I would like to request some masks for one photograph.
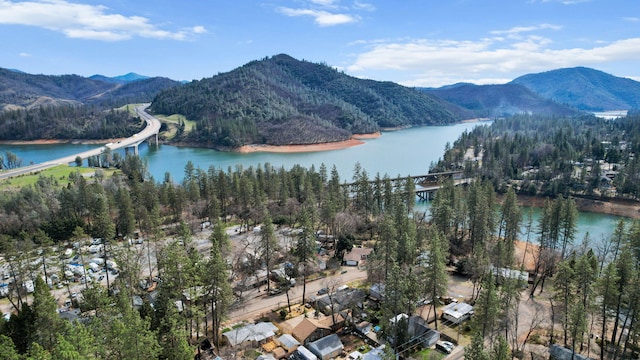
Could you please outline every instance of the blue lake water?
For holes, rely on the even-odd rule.
[[[186,163],[190,160],[195,166],[206,170],[211,166],[224,169],[238,165],[246,167],[269,163],[273,166],[289,168],[297,164],[308,168],[314,166],[318,169],[323,162],[330,172],[333,165],[339,171],[342,181],[351,180],[355,166],[358,162],[369,174],[372,179],[378,173],[393,176],[419,175],[427,173],[431,163],[437,161],[442,155],[447,142],[452,144],[463,132],[484,124],[480,123],[467,123],[448,126],[434,126],[414,128],[383,133],[380,138],[365,140],[365,144],[345,149],[320,152],[290,153],[253,153],[245,154],[215,151],[210,149],[171,146],[162,144],[158,146],[142,144],[140,148],[140,156],[146,161],[150,173],[156,181],[162,181],[167,172],[178,182],[182,180]],[[51,160],[90,149],[99,145],[56,144],[52,145],[0,145],[0,154],[10,150],[22,159],[24,165]],[[601,242],[609,237],[620,218],[616,216],[581,212],[579,216],[576,243],[581,242],[587,232],[592,242]],[[539,209],[534,209],[534,230],[537,223]],[[418,208],[428,211],[428,204],[418,202]],[[526,230],[522,229],[522,240],[526,239]]]

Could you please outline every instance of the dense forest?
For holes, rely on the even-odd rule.
[[[437,98],[394,83],[357,79],[340,72],[326,65],[296,60],[287,55],[279,55],[251,62],[233,71],[163,91],[153,101],[150,110],[157,114],[181,114],[196,122],[196,129],[174,140],[220,147],[235,147],[252,143],[277,145],[292,144],[310,144],[344,140],[357,133],[372,133],[383,127],[448,124],[463,118],[464,110]]]
[[[511,185],[521,194],[549,196],[568,195],[588,197],[600,197],[638,200],[640,195],[639,178],[640,160],[636,155],[640,149],[640,118],[636,112],[630,112],[628,116],[614,121],[588,116],[575,118],[517,115],[509,118],[496,120],[491,126],[477,127],[470,132],[462,135],[446,153],[441,161],[433,166],[432,171],[462,170],[492,182],[497,190],[503,192]]]
[[[57,106],[44,106],[32,109],[22,109],[0,112],[0,140],[28,140],[51,139],[63,140],[84,139],[102,139],[125,138],[144,129],[144,123],[136,116],[132,115],[129,111],[112,109],[108,110],[98,106],[84,105],[61,105]]]

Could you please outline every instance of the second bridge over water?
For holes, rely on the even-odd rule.
[[[463,171],[450,171],[448,172],[443,172],[414,176],[400,177],[389,179],[391,186],[395,189],[399,189],[404,188],[407,184],[408,179],[412,179],[415,186],[415,195],[422,201],[428,201],[433,199],[435,192],[441,188],[444,181],[451,179],[455,186],[468,184],[473,180],[470,178],[465,178]],[[357,181],[352,183],[343,184],[343,186],[348,187],[348,191],[351,193],[356,193],[360,185]],[[368,184],[376,184],[379,180],[369,180]],[[382,184],[387,179],[380,179],[380,184]]]

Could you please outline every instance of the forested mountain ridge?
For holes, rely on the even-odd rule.
[[[617,77],[598,70],[584,67],[575,67],[549,71],[536,74],[529,74],[514,79],[510,84],[521,84],[542,96],[563,104],[569,105],[581,110],[593,111],[616,110],[626,110],[640,108],[640,82],[627,78]]]
[[[326,65],[297,60],[287,55],[282,54],[249,63],[232,71],[164,91],[155,98],[151,106],[151,111],[158,114],[181,114],[197,122],[195,131],[183,134],[175,140],[225,147],[235,147],[252,143],[259,143],[275,145],[294,144],[309,144],[344,140],[357,133],[371,133],[385,127],[450,124],[465,117],[465,111],[434,97],[394,83],[359,79],[349,76]]]
[[[99,79],[86,78],[78,75],[63,75],[59,76],[47,75],[36,75],[0,68],[0,110],[9,110],[19,108],[29,109],[45,105],[76,104],[96,104],[117,107],[124,105],[128,102],[148,102],[162,89],[179,85],[177,81],[159,77],[129,81],[121,83]]]
[[[473,112],[478,117],[488,117],[492,118],[509,116],[517,114],[557,115],[566,116],[576,115],[581,112],[570,107],[540,96],[522,85],[516,84],[478,85],[467,83],[461,83],[433,89],[429,88],[419,88],[419,90],[439,97],[447,101]]]
[[[177,81],[161,77],[143,78],[136,74],[128,74],[111,81],[104,81],[98,78],[86,78],[76,75],[53,76],[47,75],[33,75],[0,68],[0,140],[27,140],[50,139],[62,140],[83,139],[105,139],[127,137],[140,130],[142,125],[141,121],[127,111],[118,111],[113,109],[132,103],[150,102],[160,90],[180,85]]]

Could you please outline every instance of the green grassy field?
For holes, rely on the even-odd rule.
[[[161,115],[154,115],[160,120],[165,122],[170,123],[177,125],[179,124],[181,120],[184,122],[185,126],[185,131],[188,132],[192,130],[195,126],[196,122],[192,120],[188,120],[185,116],[178,114],[174,114],[169,116]]]
[[[420,351],[411,355],[412,360],[413,359],[426,360],[439,360],[444,358],[445,356],[444,354],[432,349],[424,349]]]
[[[23,175],[0,182],[0,190],[7,190],[18,189],[25,186],[35,184],[41,176],[47,178],[52,177],[58,182],[58,186],[65,186],[69,183],[68,178],[71,173],[78,171],[84,176],[88,178],[93,177],[96,171],[102,171],[105,178],[112,176],[118,170],[110,169],[101,169],[70,166],[66,165],[61,165],[38,172],[33,174]]]
[[[185,125],[184,133],[188,133],[194,129],[196,122],[191,120],[186,119],[183,115],[178,114],[174,114],[169,116],[161,115],[156,115],[154,116],[167,125],[167,131],[163,133],[164,139],[171,139],[175,137],[180,121],[183,121]]]

